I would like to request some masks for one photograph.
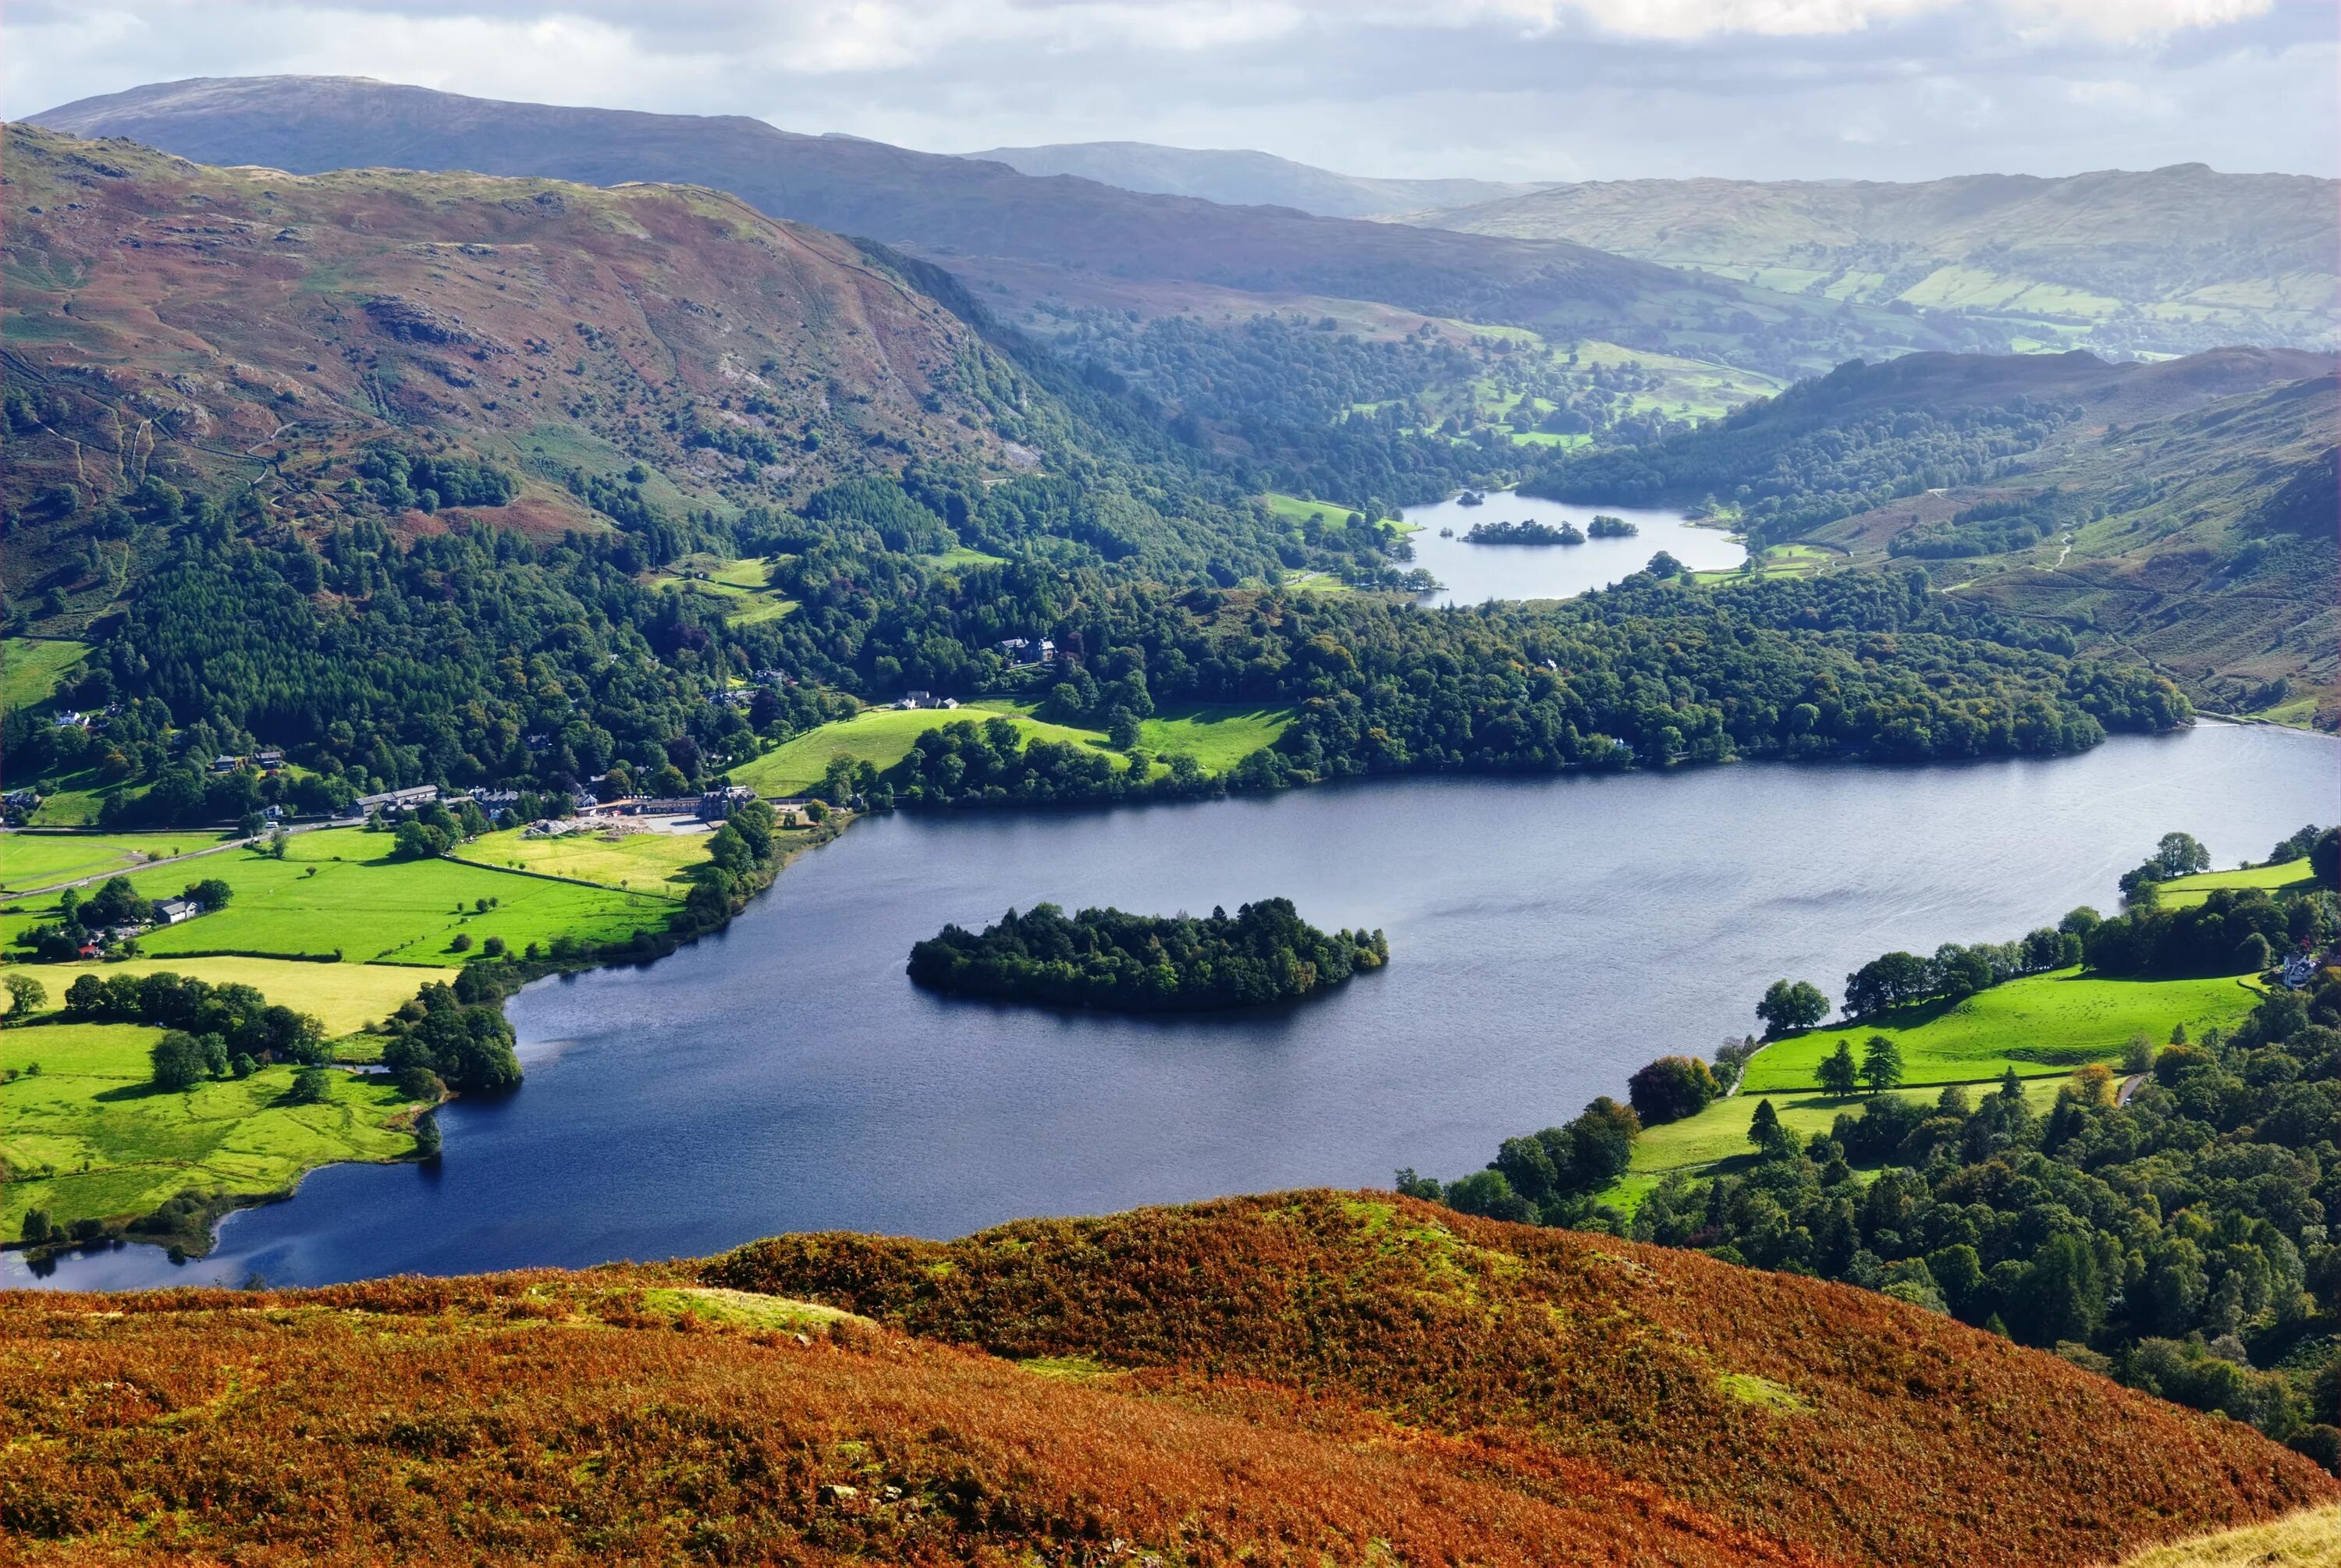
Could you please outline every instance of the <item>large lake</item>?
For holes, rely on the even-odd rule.
[[[1405,521],[1421,527],[1409,536],[1416,553],[1412,564],[1428,569],[1443,586],[1420,599],[1425,605],[1477,605],[1489,600],[1566,599],[1612,584],[1644,567],[1660,549],[1698,571],[1736,569],[1747,557],[1741,542],[1721,528],[1691,524],[1677,511],[1610,506],[1594,507],[1517,497],[1513,492],[1492,492],[1478,506],[1465,506],[1458,500],[1403,509]],[[1622,539],[1589,539],[1579,545],[1521,546],[1465,543],[1464,536],[1475,522],[1538,521],[1554,527],[1568,520],[1582,530],[1596,513],[1619,516],[1637,525],[1638,535]],[[1439,538],[1441,529],[1452,530],[1453,538]]]
[[[2116,878],[2170,829],[2197,833],[2224,865],[2257,856],[2306,820],[2333,821],[2341,751],[2324,737],[2211,724],[2166,738],[2118,738],[2079,758],[1928,768],[1738,766],[1659,776],[1407,779],[1115,812],[872,819],[800,862],[730,930],[653,965],[540,983],[511,1003],[529,1077],[509,1100],[448,1107],[443,1158],[426,1166],[339,1166],[312,1174],[296,1200],[231,1217],[214,1257],[178,1269],[146,1246],[68,1260],[47,1283],[87,1287],[249,1278],[308,1285],[400,1271],[449,1272],[705,1253],[780,1230],[837,1226],[947,1237],[1017,1216],[1085,1212],[1307,1184],[1387,1184],[1400,1164],[1453,1176],[1484,1163],[1501,1136],[1562,1120],[1657,1053],[1711,1047],[1754,1027],[1750,1005],[1774,977],[1808,977],[1828,987],[1879,950],[2015,936],[2080,902],[2113,907]],[[1393,963],[1300,1011],[1156,1021],[1001,1009],[914,992],[901,974],[909,946],[949,920],[973,925],[1041,900],[1192,912],[1283,893],[1317,923],[1384,928]],[[0,1280],[30,1283],[14,1253]]]

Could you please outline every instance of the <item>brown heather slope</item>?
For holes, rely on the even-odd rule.
[[[311,1291],[0,1295],[0,1556],[32,1562],[1159,1562],[1772,1564],[2088,1564],[2157,1542],[2341,1499],[2332,1478],[2243,1427],[2162,1404],[2057,1361],[1877,1295],[1597,1236],[1499,1225],[1386,1195],[1303,1192],[1085,1220],[1023,1222],[947,1245],[838,1235],[779,1237],[702,1264],[368,1284]]]
[[[5,132],[6,375],[43,414],[47,430],[14,432],[8,500],[23,507],[42,485],[74,481],[85,498],[130,489],[149,473],[182,483],[262,476],[294,517],[333,505],[309,483],[357,443],[395,432],[410,446],[453,442],[554,481],[573,470],[613,475],[643,461],[658,500],[711,507],[801,495],[837,476],[935,455],[1004,466],[986,383],[1014,381],[961,320],[836,236],[767,219],[728,194],[672,185],[600,189],[546,181],[364,171],[298,177],[270,170],[204,168],[131,143],[88,141],[15,124]],[[599,526],[553,481],[497,521]],[[698,426],[764,439],[778,452],[761,469],[684,440]]]

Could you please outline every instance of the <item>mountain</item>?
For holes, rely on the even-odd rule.
[[[2341,292],[2332,221],[2341,183],[2300,175],[2220,174],[2198,164],[2143,172],[2106,171],[2059,178],[1977,174],[1916,184],[1643,180],[1560,184],[1489,203],[1411,214],[1410,221],[1521,239],[1567,239],[1621,254],[1750,281],[1783,293],[1962,314],[2017,326],[2042,343],[2176,352],[2241,341],[2326,350],[2341,345],[2335,311]]]
[[[794,134],[752,119],[645,114],[495,102],[344,76],[194,79],[81,101],[35,116],[35,123],[82,135],[132,138],[204,163],[263,164],[304,173],[371,164],[552,177],[601,185],[639,181],[699,184],[731,192],[768,214],[914,249],[1008,298],[1035,298],[1102,284],[1135,309],[1165,285],[1381,302],[1436,314],[1482,318],[1658,347],[1679,337],[1729,347],[1757,367],[1829,364],[1863,347],[1951,346],[1928,323],[1775,295],[1723,279],[1708,281],[1565,242],[1527,241],[1135,193],[1067,175],[1034,179],[1001,164],[913,152],[853,138]]]
[[[839,1234],[779,1237],[704,1263],[354,1285],[311,1291],[176,1291],[137,1297],[16,1295],[0,1302],[0,1385],[21,1438],[0,1459],[11,1533],[75,1559],[570,1560],[1656,1563],[1809,1568],[1945,1568],[1983,1562],[2079,1568],[2147,1543],[2335,1502],[2332,1476],[2247,1428],[2136,1394],[2067,1363],[1878,1295],[1592,1235],[1502,1226],[1380,1193],[1301,1192],[1085,1220],[1022,1222],[946,1245]]]
[[[1101,142],[994,148],[963,156],[997,162],[1031,175],[1072,175],[1131,191],[1196,197],[1224,204],[1283,206],[1322,216],[1357,218],[1488,203],[1532,193],[1541,185],[1469,179],[1387,179],[1342,174],[1254,150],[1203,150],[1132,142]]]

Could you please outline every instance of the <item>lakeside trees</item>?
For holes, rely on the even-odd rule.
[[[1828,997],[1810,982],[1783,978],[1771,983],[1755,1008],[1758,1017],[1766,1027],[1767,1039],[1792,1031],[1808,1028],[1821,1022],[1831,1009]]]
[[[1241,906],[1232,918],[1216,908],[1208,918],[1145,917],[1110,908],[1085,909],[1070,918],[1057,906],[1043,903],[1021,915],[1013,909],[979,934],[953,925],[913,947],[907,972],[916,985],[952,993],[1001,999],[1133,1011],[1187,1011],[1260,1005],[1305,997],[1388,962],[1388,943],[1380,931],[1321,931],[1301,920],[1290,899],[1270,898]]]

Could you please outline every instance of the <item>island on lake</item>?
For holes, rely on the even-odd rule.
[[[1317,994],[1388,960],[1388,945],[1381,930],[1324,932],[1302,921],[1290,899],[1277,898],[1242,905],[1232,918],[1216,908],[1209,918],[1143,916],[1112,908],[1085,909],[1070,918],[1059,906],[1043,903],[1021,915],[1013,909],[979,934],[952,924],[912,948],[907,972],[916,985],[954,994],[1041,1004],[1145,1012],[1210,1010],[1267,1004]]]
[[[1472,544],[1545,546],[1583,544],[1587,536],[1572,523],[1565,521],[1555,527],[1531,519],[1516,522],[1474,523],[1465,536],[1465,542]]]
[[[1639,534],[1639,525],[1629,521],[1613,515],[1597,514],[1589,523],[1587,531],[1590,538],[1630,538]]]

